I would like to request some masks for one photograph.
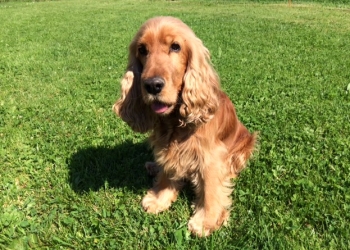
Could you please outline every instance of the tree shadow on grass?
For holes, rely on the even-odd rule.
[[[127,141],[113,148],[99,147],[91,147],[78,150],[69,160],[68,164],[70,172],[69,181],[73,190],[78,193],[82,193],[90,191],[97,191],[104,187],[114,188],[125,187],[140,193],[143,189],[151,187],[152,179],[148,176],[144,167],[144,162],[152,160],[152,152],[147,143],[132,143],[131,141]]]

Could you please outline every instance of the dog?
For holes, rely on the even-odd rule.
[[[155,162],[147,162],[146,166],[150,173],[156,174],[154,185],[147,193],[142,200],[142,207],[146,212],[154,214],[167,210],[176,199],[186,180],[192,184],[196,196],[194,213],[188,223],[188,230],[196,236],[208,236],[228,221],[231,202],[232,183],[231,178],[237,177],[253,153],[257,139],[257,133],[250,133],[244,125],[238,119],[234,106],[226,94],[221,90],[219,78],[210,61],[210,53],[193,31],[179,19],[172,17],[156,17],[148,20],[142,25],[130,44],[127,70],[121,82],[121,96],[113,106],[114,112],[136,132],[144,133],[149,132],[149,139],[154,155]]]

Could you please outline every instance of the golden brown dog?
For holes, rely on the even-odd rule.
[[[206,236],[221,226],[229,217],[228,210],[231,204],[230,195],[232,191],[232,185],[230,179],[236,177],[243,168],[253,151],[256,140],[256,135],[250,133],[238,119],[233,105],[228,97],[220,88],[219,78],[211,65],[209,52],[202,42],[187,25],[178,19],[171,17],[156,17],[147,21],[141,27],[130,44],[129,51],[129,60],[126,72],[121,84],[121,96],[114,106],[115,111],[134,131],[143,133],[150,132],[150,142],[154,152],[155,163],[147,163],[147,167],[151,172],[157,170],[156,182],[143,199],[142,206],[146,212],[156,214],[169,208],[172,202],[176,200],[179,191],[183,185],[183,180],[187,180],[192,183],[196,194],[195,209],[194,214],[188,224],[189,230],[197,236]]]

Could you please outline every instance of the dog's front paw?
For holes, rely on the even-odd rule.
[[[194,220],[196,219],[191,218],[188,224],[188,228],[191,233],[197,236],[201,237],[205,237],[209,235],[210,235],[211,232],[209,228],[205,228],[202,221]]]
[[[157,196],[151,189],[144,198],[143,198],[141,203],[143,208],[147,213],[151,213],[156,214],[165,210],[169,208],[171,204],[171,200],[163,199],[164,200],[158,198]]]
[[[197,236],[201,237],[205,237],[209,235],[212,231],[211,229],[204,225],[204,216],[201,216],[197,214],[193,215],[195,216],[192,216],[188,224],[188,228],[191,233]]]
[[[192,216],[188,224],[188,228],[191,233],[197,236],[201,237],[205,237],[209,235],[214,231],[220,228],[223,223],[225,225],[227,220],[229,216],[229,212],[225,210],[224,209],[220,215],[221,216],[210,216],[209,214],[205,214],[204,210],[200,210]]]

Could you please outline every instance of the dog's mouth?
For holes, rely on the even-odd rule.
[[[169,112],[170,110],[171,112],[172,105],[166,104],[158,101],[154,101],[151,105],[151,107],[154,112],[158,114],[164,114]]]

